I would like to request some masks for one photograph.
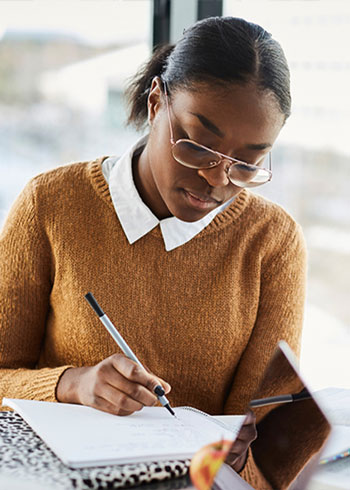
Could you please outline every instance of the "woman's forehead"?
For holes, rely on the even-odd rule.
[[[177,117],[184,123],[201,126],[204,119],[214,125],[213,134],[217,128],[223,135],[217,134],[218,137],[223,138],[232,133],[232,128],[241,132],[243,136],[252,137],[273,142],[276,138],[284,123],[284,117],[274,96],[269,91],[262,91],[252,84],[239,85],[233,84],[222,86],[200,83],[189,89],[178,89],[173,92],[171,104]]]
[[[182,106],[187,107],[192,111],[198,110],[207,111],[213,115],[218,113],[221,108],[227,108],[227,111],[237,113],[238,115],[244,113],[248,110],[261,108],[265,111],[281,112],[277,102],[272,93],[266,90],[262,91],[254,84],[244,84],[217,85],[206,83],[193,84],[190,88],[179,88],[172,93],[172,104],[178,107]]]

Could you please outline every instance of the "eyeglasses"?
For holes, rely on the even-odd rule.
[[[175,160],[182,165],[194,169],[206,169],[213,168],[219,165],[223,162],[227,163],[225,170],[231,183],[241,188],[260,186],[270,181],[272,177],[271,160],[271,152],[264,156],[257,165],[250,164],[236,159],[206,147],[190,139],[179,139],[175,141],[170,114],[170,107],[166,83],[163,80],[166,104],[170,129],[170,139],[172,155]],[[264,167],[263,164],[268,159],[268,168]]]

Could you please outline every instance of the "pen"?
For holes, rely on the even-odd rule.
[[[103,311],[99,305],[91,292],[90,292],[85,295],[85,298],[96,313],[103,324],[112,337],[127,357],[137,363],[141,368],[145,370],[144,366],[141,363],[125,341],[108,317]],[[175,417],[175,413],[171,407],[165,395],[163,387],[159,384],[154,388],[154,392],[162,405]]]
[[[319,463],[321,465],[326,464],[330,462],[336,461],[340,459],[346,458],[350,456],[350,449],[349,449],[345,451],[337,454],[331,457],[325,458],[320,460]]]
[[[250,407],[254,408],[261,407],[273,404],[288,403],[312,398],[308,390],[305,388],[299,393],[293,394],[289,394],[252,400],[249,405]]]

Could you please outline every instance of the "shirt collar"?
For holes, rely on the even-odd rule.
[[[142,200],[135,186],[132,174],[132,159],[135,152],[147,143],[148,134],[140,139],[119,158],[111,157],[105,160],[102,167],[103,173],[108,183],[112,200],[115,210],[125,234],[130,244],[134,243],[148,233],[159,224],[165,246],[166,251],[170,251],[188,242],[204,229],[212,220],[215,216],[229,205],[233,199],[216,208],[200,220],[193,222],[184,222],[175,217],[170,217],[165,219],[159,220],[146,205]]]

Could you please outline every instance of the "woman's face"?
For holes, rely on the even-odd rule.
[[[254,85],[231,85],[229,88],[207,84],[199,84],[192,90],[178,89],[169,97],[170,116],[175,141],[182,138],[191,139],[205,146],[224,154],[255,165],[269,152],[283,125],[284,118],[273,96],[266,92],[260,94]],[[213,168],[197,170],[185,167],[174,159],[171,152],[170,131],[166,102],[161,80],[157,77],[152,84],[148,102],[150,133],[147,145],[133,166],[135,182],[141,197],[159,219],[174,216],[184,221],[191,222],[201,219],[211,211],[239,193],[242,189],[229,182],[225,168],[225,162]]]

